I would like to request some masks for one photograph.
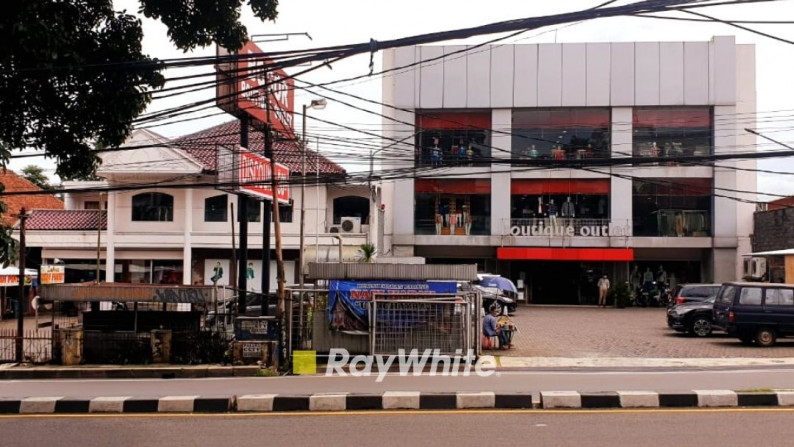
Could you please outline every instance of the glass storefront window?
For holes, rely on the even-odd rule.
[[[490,180],[482,179],[448,180],[417,179],[415,185],[415,235],[454,235],[458,236],[475,235],[490,235]]]
[[[417,113],[416,119],[418,132],[416,138],[415,161],[417,167],[426,166],[473,166],[483,164],[490,164],[491,153],[490,138],[491,112],[435,112],[423,111]]]
[[[511,219],[549,218],[551,212],[559,218],[574,219],[609,219],[609,193],[610,183],[609,179],[593,179],[571,180],[562,179],[546,180],[514,179],[511,184]]]
[[[712,153],[712,144],[713,124],[712,109],[708,107],[638,107],[633,109],[633,157],[667,157],[672,158],[696,155],[708,155]]]
[[[634,236],[667,237],[711,237],[712,203],[712,180],[707,178],[649,178],[633,181],[633,214]]]
[[[512,157],[522,159],[569,159],[606,158],[610,156],[610,110],[606,108],[552,108],[548,109],[514,110],[512,116]]]

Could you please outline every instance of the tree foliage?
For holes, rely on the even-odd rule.
[[[21,170],[22,174],[22,177],[29,181],[38,187],[43,190],[48,190],[52,189],[52,185],[49,182],[48,178],[41,167],[34,165],[28,165]]]
[[[112,0],[18,0],[5,3],[0,20],[0,152],[0,166],[6,167],[12,151],[27,148],[41,150],[57,164],[56,174],[64,178],[84,178],[92,175],[100,161],[91,149],[95,146],[113,147],[122,143],[131,132],[133,120],[144,111],[151,98],[151,92],[164,84],[160,63],[142,52],[142,23],[135,15],[114,11]],[[241,48],[247,38],[247,30],[239,21],[243,0],[140,0],[140,12],[148,17],[161,20],[169,29],[169,36],[174,44],[185,51],[216,42],[231,49]],[[246,0],[258,18],[272,20],[277,16],[278,0]]]

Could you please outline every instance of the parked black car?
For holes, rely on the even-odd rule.
[[[794,336],[794,285],[784,284],[733,282],[723,284],[713,308],[713,316],[715,324],[728,332],[737,336],[743,343],[766,347],[772,346],[776,343],[777,337]]]
[[[667,307],[670,307],[690,302],[699,302],[707,300],[705,299],[716,297],[722,284],[684,284],[676,287],[676,289],[673,293],[673,298]]]
[[[706,337],[712,333],[713,319],[712,315],[714,304],[716,297],[712,297],[702,301],[690,302],[674,306],[667,311],[667,322],[669,327],[679,332],[685,332],[698,337]]]

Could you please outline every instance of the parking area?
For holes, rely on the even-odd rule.
[[[666,321],[666,308],[632,308],[622,309],[572,306],[519,306],[513,320],[519,329],[513,340],[515,348],[508,351],[500,351],[501,355],[524,357],[620,357],[671,358],[794,357],[794,338],[779,340],[775,347],[763,348],[742,345],[737,338],[717,332],[707,338],[697,338],[678,333],[668,328]]]

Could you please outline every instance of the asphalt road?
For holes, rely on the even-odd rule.
[[[768,368],[762,369],[687,371],[590,371],[500,372],[490,377],[388,376],[379,384],[374,377],[337,377],[309,376],[191,379],[161,379],[43,380],[0,381],[0,397],[66,396],[72,397],[123,396],[154,397],[172,395],[198,395],[207,397],[265,393],[298,394],[328,392],[355,392],[359,393],[393,391],[453,392],[458,391],[536,392],[544,390],[605,391],[627,390],[672,391],[699,389],[721,389],[740,390],[765,388],[794,389],[794,368]]]
[[[621,446],[672,446],[697,445],[701,447],[736,445],[790,446],[794,437],[793,410],[738,410],[644,411],[595,411],[557,412],[550,410],[515,412],[482,411],[462,412],[387,412],[286,415],[178,415],[149,417],[116,416],[42,417],[0,417],[0,438],[2,444],[16,447],[37,446],[89,447],[94,446],[135,447],[224,445],[245,446],[277,445],[328,446],[370,445],[403,447],[412,445],[461,446],[527,445],[608,447]]]

